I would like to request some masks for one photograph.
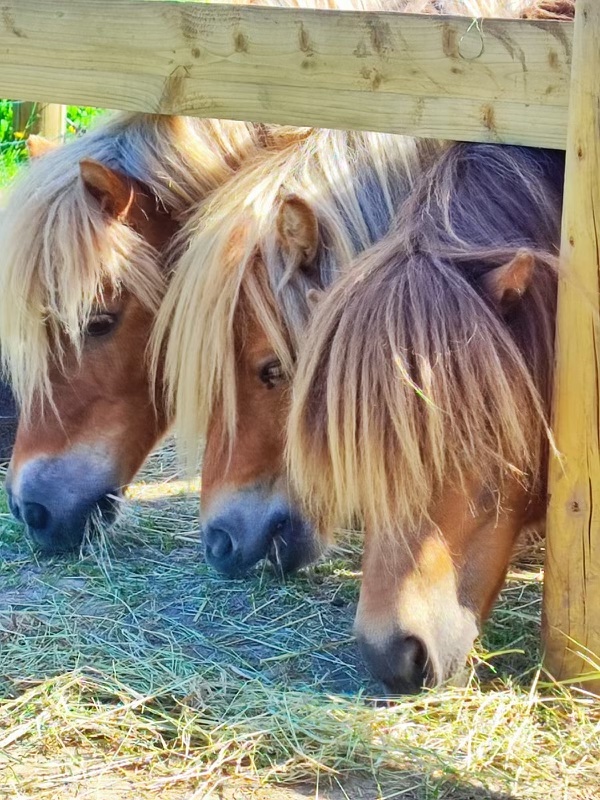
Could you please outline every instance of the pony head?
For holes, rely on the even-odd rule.
[[[39,547],[50,552],[78,547],[90,520],[111,521],[121,493],[167,427],[169,421],[161,402],[163,392],[155,393],[145,352],[179,241],[176,236],[190,208],[236,170],[244,155],[260,146],[251,128],[243,123],[221,123],[139,115],[119,115],[94,132],[64,146],[52,149],[38,138],[29,143],[33,161],[14,186],[0,223],[0,344],[3,364],[20,404],[21,418],[7,480],[10,507]]]
[[[396,230],[363,257],[319,304],[305,339],[298,364],[289,429],[288,456],[293,481],[309,512],[324,529],[359,518],[366,530],[362,588],[356,621],[357,636],[372,671],[393,693],[412,691],[446,680],[461,667],[502,585],[516,536],[523,526],[543,513],[545,468],[550,434],[546,421],[551,386],[556,278],[556,246],[559,239],[562,155],[486,145],[456,145],[440,158],[402,209]]]
[[[311,523],[305,519],[289,486],[284,458],[285,432],[295,362],[316,297],[340,275],[356,254],[383,236],[423,161],[437,146],[389,135],[315,131],[301,144],[264,158],[238,175],[213,197],[189,242],[160,311],[157,327],[158,351],[162,336],[168,336],[165,367],[180,443],[194,454],[199,440],[206,439],[202,479],[202,517],[207,558],[216,569],[227,574],[240,574],[266,555],[286,572],[309,562],[320,550]]]

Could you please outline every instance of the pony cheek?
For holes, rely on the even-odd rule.
[[[112,435],[104,440],[103,444],[110,453],[114,472],[118,477],[120,486],[124,487],[131,482],[152,450],[166,433],[169,427],[169,421],[160,409],[156,411],[151,405],[143,408],[140,403],[137,407],[137,414],[124,413],[119,425],[115,424],[114,429],[118,434]],[[131,408],[125,408],[124,412],[130,412]]]
[[[460,576],[459,594],[461,602],[473,609],[481,625],[486,621],[503,586],[513,550],[515,539],[522,526],[504,525],[500,524],[483,526],[469,542]]]

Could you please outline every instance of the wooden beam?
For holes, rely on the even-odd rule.
[[[544,608],[544,629],[547,670],[558,679],[577,679],[594,672],[594,664],[600,665],[600,388],[600,329],[600,3],[596,0],[577,0],[569,119],[561,254],[566,273],[560,285],[557,324],[557,344],[553,425],[562,460],[555,459],[551,464]],[[598,665],[595,677],[585,685],[600,693],[600,669]]]
[[[481,24],[467,18],[235,6],[140,0],[3,0],[0,22],[0,96],[150,112],[239,119],[262,122],[387,131],[420,136],[565,147],[572,34],[572,23],[484,20]]]

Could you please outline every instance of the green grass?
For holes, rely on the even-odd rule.
[[[543,683],[538,650],[541,595],[539,551],[514,569],[482,641],[477,644],[465,688],[444,687],[388,706],[368,699],[377,693],[357,655],[350,630],[359,588],[360,536],[345,533],[337,554],[284,583],[268,569],[258,569],[248,580],[223,580],[204,565],[197,544],[197,498],[177,479],[170,447],[153,456],[133,491],[122,521],[102,547],[96,544],[79,558],[38,559],[3,505],[0,509],[0,780],[0,798],[147,797],[302,798],[389,798],[481,800],[495,798],[592,800],[600,795],[600,714],[592,698]]]

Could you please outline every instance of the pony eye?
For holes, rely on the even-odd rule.
[[[284,380],[285,376],[281,363],[276,360],[266,364],[260,369],[259,376],[260,380],[268,389],[272,389]]]
[[[101,337],[106,335],[111,332],[117,320],[117,316],[115,314],[105,313],[99,313],[92,316],[89,321],[86,330],[86,335],[90,337]]]

